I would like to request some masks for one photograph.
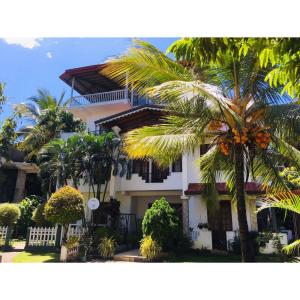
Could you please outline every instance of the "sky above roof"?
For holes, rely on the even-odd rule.
[[[3,106],[3,110],[0,115],[0,122],[12,113],[12,106],[17,103],[24,102],[31,96],[36,94],[37,89],[42,88],[49,90],[52,95],[59,97],[62,91],[66,91],[66,100],[70,95],[70,88],[58,77],[67,69],[102,63],[110,57],[121,54],[130,46],[132,38],[54,38],[36,39],[12,38],[10,39],[0,39],[0,81],[5,82],[6,84],[5,94],[8,98],[8,102]],[[146,38],[146,40],[152,43],[164,52],[167,48],[177,38]]]

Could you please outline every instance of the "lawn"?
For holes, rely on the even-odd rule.
[[[14,255],[13,262],[16,263],[44,263],[55,262],[59,262],[59,254],[55,253],[37,253],[22,251],[24,252],[21,252],[15,256]]]

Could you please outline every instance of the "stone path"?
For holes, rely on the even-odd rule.
[[[21,241],[23,242],[15,242],[13,247],[12,251],[8,252],[4,252],[0,253],[0,256],[2,256],[2,263],[12,263],[13,261],[14,256],[18,254],[20,252],[24,251],[25,246],[25,242]]]
[[[116,261],[137,262],[145,262],[146,260],[146,258],[140,255],[139,250],[140,249],[135,249],[133,250],[132,250],[124,252],[114,255],[113,260]]]

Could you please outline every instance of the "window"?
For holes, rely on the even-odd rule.
[[[201,156],[208,152],[209,148],[209,144],[201,144],[200,147],[200,156]]]
[[[175,161],[172,165],[172,172],[182,172],[182,157],[181,157]]]

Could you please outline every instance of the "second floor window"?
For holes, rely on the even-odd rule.
[[[181,157],[178,159],[174,162],[173,161],[172,168],[172,172],[182,172],[182,157]]]

